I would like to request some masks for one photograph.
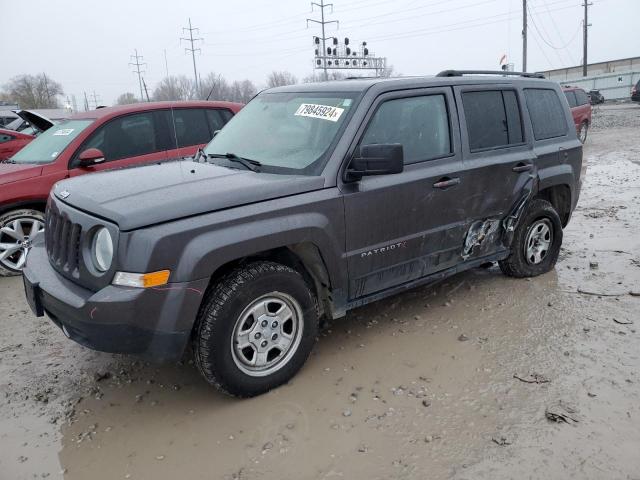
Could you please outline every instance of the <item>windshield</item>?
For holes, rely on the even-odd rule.
[[[333,92],[326,95],[319,93],[268,93],[258,96],[247,105],[218,133],[205,149],[205,154],[221,156],[231,154],[261,163],[258,170],[271,173],[318,174],[324,164],[330,148],[354,106],[354,95]]]
[[[11,160],[17,163],[28,163],[43,164],[53,162],[74,139],[85,129],[91,124],[93,120],[69,120],[56,125],[42,133],[12,157]]]

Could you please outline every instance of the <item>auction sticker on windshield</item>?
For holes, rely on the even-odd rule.
[[[59,136],[67,136],[71,134],[74,130],[75,129],[59,129],[52,135]]]
[[[343,108],[336,107],[317,104],[310,104],[302,103],[294,115],[328,120],[330,121],[337,122],[344,111]]]

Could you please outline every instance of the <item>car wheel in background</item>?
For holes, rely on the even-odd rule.
[[[559,215],[550,203],[543,199],[534,199],[528,207],[515,232],[511,248],[511,253],[508,258],[499,262],[499,266],[504,274],[514,277],[531,277],[545,273],[553,269],[559,254],[563,236],[562,225]]]
[[[316,299],[311,289],[300,273],[289,267],[274,262],[263,261],[245,265],[231,272],[210,289],[203,302],[198,318],[193,343],[196,364],[200,372],[208,382],[226,393],[241,397],[250,397],[264,393],[286,382],[295,375],[305,362],[314,344],[318,329],[318,315]]]
[[[44,231],[44,216],[42,212],[36,210],[26,209],[21,209],[8,212],[0,216],[0,276],[8,276],[19,275],[23,268],[29,251],[35,236]]]

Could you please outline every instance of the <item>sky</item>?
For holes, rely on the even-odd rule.
[[[180,38],[189,35],[181,29],[188,26],[189,18],[203,40],[198,42],[197,67],[202,78],[211,72],[221,73],[228,80],[250,79],[263,88],[268,72],[285,69],[300,78],[313,73],[313,36],[319,34],[319,25],[306,23],[307,18],[319,19],[319,9],[306,0],[182,0],[170,2],[165,0],[32,0],[28,1],[0,0],[0,29],[3,39],[0,43],[0,87],[15,75],[44,73],[62,84],[66,96],[75,95],[80,106],[85,91],[90,97],[95,91],[100,104],[111,105],[120,93],[131,92],[139,96],[138,80],[130,64],[135,48],[143,58],[146,84],[152,89],[166,74],[193,76],[192,60]],[[429,75],[448,68],[471,69],[497,69],[503,53],[520,71],[522,64],[522,0],[332,0],[333,8],[325,8],[326,20],[338,20],[339,24],[327,25],[326,36],[350,37],[352,45],[366,41],[371,51],[385,57],[396,73],[406,75]],[[578,65],[582,60],[582,26],[583,10],[581,0],[528,0],[530,15],[528,65],[530,71]],[[638,24],[639,0],[590,0],[593,4],[589,9],[589,62],[596,62],[640,55]]]

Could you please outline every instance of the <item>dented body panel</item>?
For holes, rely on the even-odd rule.
[[[357,91],[357,106],[329,153],[320,176],[263,174],[183,161],[169,165],[145,167],[144,191],[136,194],[136,177],[122,172],[100,174],[58,184],[51,195],[49,211],[84,227],[78,241],[81,261],[86,263],[93,230],[108,225],[116,238],[113,265],[105,274],[82,266],[73,274],[49,260],[43,243],[35,245],[25,272],[25,282],[40,290],[45,311],[61,326],[69,325],[79,343],[109,351],[126,351],[118,342],[92,341],[98,329],[115,336],[118,329],[139,333],[143,344],[127,348],[138,353],[148,345],[151,356],[179,357],[188,341],[205,291],[232,267],[261,257],[284,262],[301,270],[316,292],[321,312],[331,318],[341,317],[350,309],[509,255],[514,230],[532,198],[547,197],[567,223],[579,196],[582,148],[565,105],[566,134],[537,141],[524,94],[526,88],[544,88],[562,95],[558,85],[544,80],[480,77],[363,80],[283,87],[275,92]],[[439,94],[446,102],[450,153],[406,164],[402,173],[365,177],[353,182],[344,174],[377,110],[388,101]],[[520,109],[522,140],[502,148],[471,149],[463,102],[464,92],[497,90],[512,91]],[[115,271],[150,272],[167,269],[171,274],[167,288],[160,291],[125,289],[110,284]],[[159,188],[151,178],[161,179],[165,188]],[[154,330],[166,340],[153,341]]]

